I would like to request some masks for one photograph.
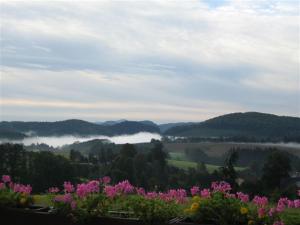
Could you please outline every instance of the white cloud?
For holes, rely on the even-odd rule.
[[[211,7],[205,2],[193,1],[97,1],[92,2],[76,1],[25,1],[21,2],[1,1],[1,89],[1,99],[20,99],[24,101],[67,102],[76,102],[81,105],[89,101],[93,104],[100,101],[110,102],[148,102],[148,104],[180,106],[194,112],[188,119],[205,118],[197,115],[199,107],[211,108],[205,111],[206,115],[222,114],[231,110],[251,110],[281,113],[282,109],[275,106],[274,99],[286,107],[286,114],[293,115],[299,114],[299,60],[299,4],[294,1],[266,0],[255,0],[251,1],[237,0],[226,1],[217,7]],[[158,113],[157,119],[167,118],[166,112],[160,107],[155,109]],[[146,117],[151,115],[144,110],[143,114],[128,113],[129,117]],[[173,113],[173,120],[185,119]],[[122,117],[119,110],[115,117]],[[55,104],[47,107],[55,109]]]

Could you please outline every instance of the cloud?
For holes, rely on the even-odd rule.
[[[68,102],[78,109],[80,104],[98,104],[108,102],[130,104],[138,102],[138,104],[179,106],[192,112],[185,119],[179,108],[166,110],[162,107],[153,107],[154,115],[150,113],[151,107],[143,111],[126,110],[126,105],[121,105],[118,110],[109,107],[105,114],[97,116],[97,112],[103,112],[104,108],[92,107],[94,112],[89,114],[88,107],[76,115],[81,118],[102,119],[129,117],[133,119],[153,117],[157,120],[198,120],[232,111],[261,111],[291,115],[300,115],[299,52],[299,8],[295,1],[264,0],[244,1],[238,0],[198,1],[184,1],[96,1],[91,3],[68,1],[25,1],[21,2],[1,1],[1,97],[6,103],[1,107],[3,119],[22,119],[22,115],[18,115],[19,109],[23,107],[10,99],[26,102],[40,102],[35,105],[24,105],[35,116],[51,118],[46,112],[66,112],[56,102]],[[205,113],[196,111],[200,108],[208,108]]]

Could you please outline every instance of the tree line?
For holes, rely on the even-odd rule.
[[[184,188],[189,189],[194,185],[198,185],[204,188],[208,186],[212,181],[225,180],[230,183],[235,190],[246,191],[253,194],[263,194],[276,197],[283,193],[288,196],[293,195],[296,187],[293,184],[287,187],[283,187],[282,181],[289,178],[291,169],[291,160],[286,154],[279,151],[272,151],[264,161],[260,174],[256,176],[255,171],[252,167],[240,172],[235,170],[241,151],[232,150],[225,158],[222,167],[212,173],[209,173],[204,163],[199,161],[196,168],[192,168],[185,170],[168,165],[167,161],[168,157],[168,153],[164,151],[163,144],[158,141],[152,141],[150,147],[146,148],[137,147],[131,144],[124,144],[117,149],[103,148],[93,148],[87,156],[75,150],[71,150],[67,156],[58,155],[48,151],[42,151],[38,152],[26,151],[22,145],[14,144],[0,144],[0,174],[10,174],[15,181],[31,184],[35,193],[43,192],[48,188],[52,186],[60,186],[64,181],[81,182],[87,179],[96,179],[105,176],[111,176],[113,183],[128,179],[133,185],[143,187],[148,190],[163,190],[171,188]]]

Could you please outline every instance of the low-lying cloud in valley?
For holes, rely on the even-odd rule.
[[[9,140],[10,143],[23,143],[24,145],[39,144],[43,143],[49,145],[49,146],[58,147],[69,144],[73,144],[75,142],[83,142],[96,139],[105,139],[110,141],[116,144],[120,144],[131,143],[131,144],[138,143],[143,143],[150,142],[152,139],[161,140],[161,135],[152,133],[144,132],[134,134],[130,135],[124,135],[108,137],[109,136],[98,135],[85,137],[75,136],[67,135],[69,136],[63,136],[39,137],[41,136],[33,137],[28,137],[21,141],[15,141]],[[5,140],[1,140],[0,138],[0,144],[1,142],[5,143],[7,141]]]

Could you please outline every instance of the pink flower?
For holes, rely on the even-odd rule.
[[[100,186],[100,182],[96,180],[92,180],[87,183],[78,184],[76,190],[76,194],[81,198],[83,198],[92,193],[98,193],[100,189],[99,184]]]
[[[140,195],[144,196],[145,194],[145,189],[143,188],[136,188],[136,191],[138,195]]]
[[[29,195],[31,194],[32,188],[30,185],[14,184],[12,190],[17,193],[20,193]]]
[[[113,186],[106,186],[105,185],[104,190],[105,193],[108,197],[113,198],[118,194],[116,188]]]
[[[193,186],[190,190],[192,196],[193,196],[197,195],[200,191],[200,188],[197,186]]]
[[[64,182],[64,186],[63,184],[64,188],[64,190],[66,193],[70,193],[74,192],[74,186],[69,182]]]
[[[2,181],[5,183],[7,183],[11,182],[11,177],[8,175],[3,175],[2,177]]]
[[[234,198],[235,200],[236,196],[236,195],[232,193],[226,193],[225,196],[227,198]]]
[[[249,202],[249,195],[245,194],[241,192],[237,192],[236,194],[237,194],[238,199],[242,200],[240,201],[247,203],[245,202]]]
[[[58,193],[59,192],[59,188],[55,187],[52,187],[48,189],[48,192],[51,193]]]
[[[268,200],[267,197],[265,197],[255,196],[253,200],[252,200],[255,205],[262,207],[266,206],[268,204]]]
[[[54,201],[59,202],[67,203],[71,203],[73,199],[71,194],[69,193],[68,193],[64,195],[59,195],[54,198]]]
[[[159,195],[155,192],[147,192],[146,196],[144,196],[148,199],[153,199],[157,197]]]
[[[222,193],[228,192],[232,189],[229,183],[225,182],[226,181],[223,181],[219,182],[212,182],[211,187],[212,188],[214,192],[224,192]]]
[[[102,182],[105,184],[109,184],[111,182],[111,178],[108,176],[106,176],[102,178]]]
[[[276,213],[276,209],[274,208],[270,208],[268,215],[271,217]]]
[[[294,207],[296,208],[300,208],[300,199],[296,199],[295,201],[294,199]]]
[[[202,198],[210,198],[211,194],[209,189],[204,189],[202,190],[201,190],[200,194]]]
[[[167,199],[174,200],[178,203],[182,203],[186,202],[186,197],[187,195],[186,190],[182,189],[176,189],[178,190],[172,189],[170,190],[166,193],[166,195]]]
[[[259,208],[258,210],[258,214],[259,218],[261,218],[265,216],[265,209],[263,208]]]
[[[133,192],[134,190],[134,186],[132,186],[128,180],[124,180],[126,181],[119,182],[116,186],[115,184],[115,187],[118,193],[128,194]]]
[[[285,207],[288,206],[289,201],[288,198],[280,198],[277,204],[277,207],[276,208],[277,212],[281,212],[285,210],[283,209],[287,208]]]

